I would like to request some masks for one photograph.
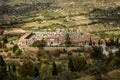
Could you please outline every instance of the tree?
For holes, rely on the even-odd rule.
[[[0,54],[0,80],[4,80],[2,79],[6,78],[7,74],[6,65],[5,61],[4,61],[2,56]]]
[[[8,42],[8,37],[6,36],[3,37],[3,42],[4,44]]]
[[[102,43],[100,39],[98,41],[98,45],[101,45]]]
[[[15,53],[16,49],[17,51],[18,45],[14,45],[13,48],[13,53]]]
[[[0,42],[0,48],[2,48],[2,42]]]
[[[54,76],[58,75],[56,64],[57,63],[53,62],[52,67],[52,75]]]
[[[39,70],[36,66],[34,69],[35,74],[34,72],[35,77],[39,76]]]
[[[119,67],[120,65],[120,59],[117,57],[116,57],[112,59],[108,65],[110,67],[115,67],[113,66]]]
[[[78,56],[74,57],[72,57],[73,64],[76,71],[78,71],[85,70],[87,67],[87,63],[85,59],[85,58]]]
[[[15,72],[16,72],[16,67],[14,63],[12,66],[12,71]]]
[[[102,47],[98,46],[92,46],[93,50],[91,53],[91,57],[95,59],[103,59],[103,55],[104,57],[103,52],[103,51]]]
[[[110,47],[111,46],[114,46],[115,44],[114,39],[112,37],[109,42]]]
[[[62,50],[55,50],[53,53],[53,54],[55,57],[59,57],[62,52],[60,51]]]
[[[8,75],[7,75],[5,80],[19,80],[17,75],[14,73],[13,72],[9,72]]]
[[[70,51],[66,53],[69,55],[67,56],[71,56],[72,54],[72,52]]]
[[[11,67],[12,66],[8,65],[8,72],[11,72]]]
[[[76,71],[74,67],[73,62],[71,58],[69,58],[68,66],[68,70],[69,68],[71,72],[75,72]]]
[[[32,45],[34,47],[38,47],[42,48],[46,46],[46,42],[43,38],[42,40],[38,41],[40,40],[34,42]]]
[[[108,72],[107,67],[103,61],[101,60],[99,60],[95,62],[91,65],[89,67],[87,70],[87,74],[94,75],[95,76],[95,80],[102,80],[102,75],[107,73]]]
[[[108,57],[106,57],[106,62],[107,64],[111,62],[110,61],[114,58],[112,51],[110,51]]]
[[[16,55],[20,55],[22,52],[18,47],[15,52]]]
[[[119,45],[119,38],[117,38],[115,44],[118,48]]]
[[[116,57],[120,58],[120,47],[119,49],[115,54]]]
[[[69,34],[67,32],[65,39],[65,45],[66,47],[70,47],[71,43]]]
[[[18,73],[22,76],[24,77],[29,76],[34,76],[34,70],[33,63],[29,61],[30,62],[23,63],[23,65],[19,68]]]
[[[91,36],[90,38],[89,45],[92,45],[93,44]]]
[[[46,42],[45,39],[42,39],[40,43],[40,47],[45,47],[46,46]]]
[[[3,35],[4,31],[3,29],[1,30],[0,31],[0,35]]]

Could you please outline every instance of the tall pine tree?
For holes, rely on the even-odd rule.
[[[56,64],[57,63],[53,62],[52,67],[52,74],[53,76],[58,75]]]
[[[73,72],[76,71],[74,67],[73,62],[71,58],[69,58],[68,67],[72,73]]]
[[[65,45],[66,47],[70,47],[71,43],[69,34],[67,32],[65,39]]]
[[[117,38],[115,44],[117,48],[119,45],[119,38]]]
[[[16,67],[14,63],[12,66],[12,71],[15,72],[16,72]]]
[[[6,68],[6,64],[5,61],[4,61],[2,56],[0,54],[0,80],[4,80],[2,79],[6,78],[7,74]]]
[[[39,76],[39,70],[36,66],[34,69],[34,75],[35,77]]]

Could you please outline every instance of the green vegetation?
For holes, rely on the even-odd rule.
[[[120,34],[120,30],[118,29],[113,29],[111,30],[105,30],[101,31],[103,30],[99,31],[95,31],[91,32],[91,33],[101,37],[102,38],[119,38],[120,36],[119,32]]]
[[[106,45],[110,47],[111,46],[113,46],[120,47],[119,38],[110,38],[108,42],[106,42]]]
[[[66,47],[70,47],[71,45],[70,37],[69,34],[66,34],[65,41],[65,45]]]
[[[102,54],[103,50],[102,52],[102,47],[92,46],[93,50],[93,52],[91,52],[91,57],[95,59],[100,59],[98,58],[102,59],[103,57],[103,52]]]
[[[26,58],[27,59],[26,62],[22,62],[23,64],[16,65],[15,63],[13,64],[8,64],[4,66],[8,67],[8,71],[6,76],[7,76],[5,80],[8,80],[13,78],[13,80],[17,78],[17,80],[22,80],[26,79],[35,80],[39,80],[37,79],[43,80],[47,79],[58,80],[58,79],[62,80],[62,79],[66,80],[70,79],[68,80],[82,79],[82,77],[90,76],[94,78],[96,80],[104,80],[109,79],[108,74],[106,77],[105,75],[112,71],[119,69],[120,63],[120,50],[114,53],[116,55],[113,55],[113,53],[110,53],[108,56],[104,55],[103,56],[102,50],[100,46],[96,46],[92,45],[93,46],[85,47],[80,47],[73,50],[65,49],[61,49],[57,50],[47,51],[44,49],[39,49],[39,51],[34,60],[33,56],[35,55],[29,53]],[[28,57],[31,55],[32,55],[32,58]],[[20,75],[16,75],[17,72]],[[24,57],[23,55],[23,61],[24,59],[25,55]],[[72,54],[72,55],[69,54],[73,53]],[[54,55],[56,54],[57,56]]]
[[[17,54],[17,56],[21,54],[23,52],[19,49],[18,45],[14,45],[13,48],[13,54],[14,52],[16,56]]]
[[[28,63],[24,63],[19,69],[19,71],[18,71],[20,75],[24,77],[29,76],[34,76],[35,71],[34,73],[34,67],[32,62],[26,62]]]
[[[6,78],[7,74],[6,65],[5,61],[4,61],[2,56],[0,54],[0,79],[2,80]]]
[[[57,68],[55,62],[53,62],[52,67],[52,74],[53,76],[58,75]]]
[[[15,52],[15,55],[20,55],[22,52],[18,47]]]
[[[15,45],[14,44],[13,49],[14,54],[17,49],[18,47],[18,45]]]
[[[45,47],[46,45],[46,43],[44,39],[42,39],[42,40],[34,42],[32,45],[34,47]]]
[[[0,55],[4,55],[0,57],[0,80],[113,80],[120,79],[120,42],[119,43],[120,33],[120,1],[118,0],[14,0],[16,1],[10,0],[1,0],[0,3]],[[102,41],[101,43],[100,39],[96,45],[90,37],[90,41],[88,46],[75,47],[72,49],[69,35],[67,33],[65,40],[65,47],[60,49],[52,50],[46,50],[46,43],[44,39],[39,41],[35,41],[31,46],[36,48],[25,49],[21,51],[18,45],[15,45],[20,37],[24,32],[39,31],[44,29],[47,31],[55,30],[56,28],[60,28],[65,31],[67,30],[77,32],[75,31],[89,32],[94,35],[99,36],[103,39],[106,39],[105,43],[106,45],[105,49],[108,51],[108,55],[103,54],[103,48],[101,47]],[[113,52],[110,50],[115,50],[118,49],[117,51]],[[16,32],[13,30],[16,29]],[[21,30],[23,30],[22,32],[21,34]]]
[[[72,57],[73,65],[75,69],[75,71],[78,71],[79,72],[86,69],[87,68],[87,64],[85,59],[82,57],[78,57],[80,56],[76,57]]]
[[[74,68],[73,62],[71,58],[69,58],[68,68],[69,68],[71,72],[72,72],[76,71],[75,66]]]
[[[103,30],[108,30],[113,28],[117,29],[117,27],[119,27],[119,6],[119,1],[117,0],[112,1],[104,0],[99,1],[99,0],[96,1],[92,0],[91,1],[87,0],[86,1],[78,0],[72,1],[74,0],[51,0],[47,1],[39,0],[35,1],[31,0],[24,1],[26,0],[18,1],[14,1],[8,0],[5,4],[3,1],[3,3],[0,7],[0,11],[1,11],[0,15],[3,16],[0,20],[1,21],[1,25],[3,28],[12,27],[20,27],[25,30],[31,30],[46,29],[51,28],[49,29],[60,28],[64,29],[69,28],[79,28],[83,30],[84,31],[88,31],[92,32],[94,30],[100,30],[97,28],[101,28],[101,26]],[[5,17],[4,18],[4,14],[9,15]],[[21,13],[23,14],[20,14]]]

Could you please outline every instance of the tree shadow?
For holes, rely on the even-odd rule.
[[[120,24],[120,7],[119,6],[114,8],[112,7],[108,7],[110,8],[104,9],[96,8],[89,12],[89,18],[92,22],[88,24],[91,25],[98,24],[102,24],[106,26],[119,26]]]
[[[16,25],[14,26],[18,25],[22,25],[21,24],[29,22],[30,21],[22,21],[22,18],[20,21],[18,17],[15,18],[17,19],[11,20],[13,19],[9,20],[11,19],[6,20],[8,19],[2,16],[4,15],[15,16],[26,16],[28,18],[29,17],[33,17],[33,15],[27,14],[34,11],[38,11],[43,10],[52,6],[50,5],[53,3],[47,2],[43,3],[39,2],[40,3],[30,4],[17,4],[13,6],[12,6],[5,4],[0,5],[0,28],[8,27],[11,26],[9,27]],[[4,2],[9,0],[3,0]],[[34,16],[36,16],[35,14]]]
[[[13,6],[7,5],[4,4],[0,6],[0,14],[6,14],[11,15],[9,14],[13,15],[17,14],[18,15],[22,15],[28,13],[32,11],[37,11],[38,10],[45,9],[51,6],[52,3],[48,2],[44,3],[38,2],[40,3],[28,4],[17,4]]]

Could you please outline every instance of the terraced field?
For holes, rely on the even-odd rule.
[[[94,30],[95,31],[100,29],[103,30],[115,28],[119,28],[120,23],[119,25],[120,19],[119,21],[120,13],[120,9],[119,4],[120,6],[120,0],[110,0],[112,1],[106,0],[84,0],[86,1],[80,0],[6,0],[6,2],[3,0],[1,1],[0,12],[1,10],[0,17],[0,27],[4,27],[2,28],[9,27],[11,28],[15,27],[20,28],[26,30],[33,30],[46,29],[51,29],[60,28],[65,29],[67,28],[78,29],[82,31],[86,31],[90,32]]]

